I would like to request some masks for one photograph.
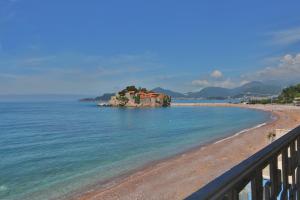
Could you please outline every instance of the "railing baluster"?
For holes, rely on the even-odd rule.
[[[296,166],[297,164],[296,173],[296,194],[297,200],[300,200],[300,174],[299,169],[300,171],[300,165],[299,167],[300,163],[300,136],[298,137],[297,138],[297,142],[296,140],[297,146],[297,159]]]
[[[297,141],[293,141],[290,146],[290,154],[291,158],[290,159],[290,167],[289,167],[291,171],[291,173],[290,173],[292,177],[292,185],[291,189],[290,198],[292,200],[294,200],[296,196],[296,181],[295,183],[296,175],[295,170],[297,166],[296,164],[297,160],[297,156],[296,152],[295,143]]]
[[[229,192],[224,196],[223,200],[239,200],[239,194],[237,190],[235,189],[233,189],[233,190]]]
[[[296,194],[297,200],[300,200],[300,190],[299,192],[300,179],[299,166],[296,171]]]
[[[279,181],[278,174],[278,161],[277,156],[275,156],[271,159],[270,164],[270,173],[271,189],[271,197],[272,199],[276,197],[277,196],[279,192],[278,187],[279,189],[278,185],[279,187],[278,179]]]
[[[263,181],[262,174],[262,170],[260,170],[256,172],[254,179],[252,179],[251,184],[251,190],[252,200],[262,200],[263,198],[263,187],[262,183]]]
[[[283,190],[281,194],[281,199],[285,200],[286,198],[287,200],[288,191],[289,187],[288,178],[288,149],[287,147],[282,150],[282,184]]]
[[[271,186],[271,182],[269,181],[268,180],[264,186],[264,200],[270,200],[271,198],[270,194],[271,196],[271,188],[270,190]]]

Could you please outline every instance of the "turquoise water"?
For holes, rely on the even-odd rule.
[[[100,181],[108,179],[144,165],[149,162],[167,157],[186,150],[194,146],[205,143],[266,121],[271,117],[268,113],[251,110],[235,108],[191,107],[154,108],[136,109],[108,108],[99,108],[93,104],[74,102],[16,102],[10,103],[0,102],[0,199],[12,200],[17,199],[27,200],[58,198],[70,192]]]

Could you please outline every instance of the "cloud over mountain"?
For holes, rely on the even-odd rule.
[[[287,54],[281,57],[278,62],[272,65],[273,66],[268,66],[254,73],[245,75],[242,77],[244,78],[252,80],[269,80],[288,81],[292,81],[297,79],[300,80],[300,53],[299,53],[295,55]]]

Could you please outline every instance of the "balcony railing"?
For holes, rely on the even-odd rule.
[[[254,200],[295,199],[300,200],[300,126],[299,126],[273,142],[255,154],[234,167],[185,199],[190,200],[212,200],[216,199],[225,200],[251,199]]]

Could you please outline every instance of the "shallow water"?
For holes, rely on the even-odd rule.
[[[0,102],[0,198],[9,200],[16,199],[45,199],[56,198],[73,191],[97,182],[101,180],[105,180],[141,166],[149,162],[165,158],[184,151],[192,147],[223,137],[266,121],[270,118],[270,114],[259,111],[236,108],[195,107],[148,108],[142,109],[100,108],[91,103],[71,102],[14,102],[10,103]]]

